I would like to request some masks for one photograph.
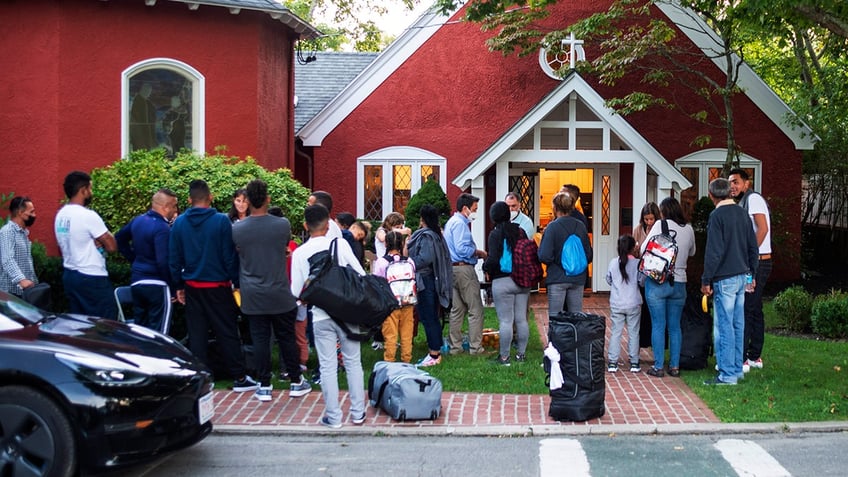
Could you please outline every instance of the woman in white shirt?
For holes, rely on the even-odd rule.
[[[669,231],[676,232],[675,238],[678,248],[673,277],[661,284],[650,278],[646,279],[645,294],[648,307],[650,311],[652,326],[652,345],[654,357],[654,364],[646,373],[655,377],[663,377],[665,373],[664,368],[665,332],[668,328],[670,356],[669,354],[668,375],[675,377],[680,376],[679,365],[682,337],[680,323],[683,309],[686,299],[686,272],[688,257],[693,256],[696,249],[694,231],[691,225],[687,223],[679,202],[674,198],[663,199],[660,205],[661,220],[656,221],[646,237],[651,237],[662,233],[662,223],[667,222]],[[640,245],[641,254],[644,254],[648,240]]]

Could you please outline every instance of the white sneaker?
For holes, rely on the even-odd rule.
[[[435,358],[428,353],[416,366],[419,367],[426,367],[433,366],[437,365],[441,363],[441,355]]]
[[[254,397],[258,400],[262,402],[267,402],[272,400],[272,392],[273,386],[261,386],[254,392]]]
[[[749,372],[751,367],[750,366],[748,360],[744,361],[742,367],[743,373],[747,373]]]
[[[763,367],[763,362],[761,358],[756,359],[758,360],[752,360],[748,359],[745,363],[752,368],[762,369]]]

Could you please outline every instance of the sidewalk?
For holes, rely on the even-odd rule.
[[[442,414],[436,421],[397,422],[377,408],[368,406],[366,422],[361,426],[354,426],[346,415],[343,429],[331,431],[319,424],[323,409],[320,390],[317,386],[311,393],[301,398],[291,399],[286,392],[276,391],[272,402],[262,403],[252,398],[252,393],[236,393],[228,391],[215,391],[215,416],[213,420],[216,432],[313,433],[317,432],[383,434],[480,435],[509,435],[661,433],[700,432],[785,432],[791,427],[780,423],[736,425],[721,424],[709,408],[677,377],[654,378],[644,373],[630,373],[626,368],[614,374],[606,373],[606,412],[603,417],[583,422],[559,422],[548,417],[549,395],[511,395],[444,392],[442,398]],[[548,319],[546,295],[534,294],[531,298],[531,305],[535,313],[540,334],[546,340]],[[609,317],[608,298],[603,293],[584,298],[584,311]],[[792,424],[792,429],[834,430],[848,429],[848,423]],[[642,356],[643,371],[652,363],[649,353]],[[342,391],[342,409],[348,410],[348,393]]]

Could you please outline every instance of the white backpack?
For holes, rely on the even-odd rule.
[[[414,263],[406,257],[400,256],[394,257],[387,254],[384,258],[389,262],[386,271],[386,278],[393,293],[401,306],[408,305],[413,305],[417,303],[417,295]]]

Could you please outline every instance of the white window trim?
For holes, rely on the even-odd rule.
[[[205,78],[198,70],[183,62],[168,58],[152,58],[137,63],[124,70],[121,75],[121,157],[126,157],[129,153],[129,105],[130,101],[129,90],[129,78],[142,71],[155,68],[168,69],[188,77],[192,85],[192,132],[193,150],[203,154],[205,150]]]
[[[377,165],[382,166],[383,182],[383,216],[395,210],[387,210],[387,206],[391,208],[393,203],[392,176],[392,166],[412,166],[412,175],[411,194],[415,194],[421,186],[420,170],[420,166],[429,165],[438,166],[440,171],[439,183],[443,191],[446,190],[446,158],[426,150],[408,146],[393,146],[374,151],[357,158],[357,217],[364,217],[364,171],[366,166]]]
[[[679,170],[685,167],[699,169],[698,180],[698,189],[702,197],[707,195],[709,180],[709,169],[717,167],[720,168],[724,165],[727,153],[726,149],[713,148],[695,152],[676,160],[675,167]],[[756,189],[761,190],[762,186],[762,170],[761,161],[749,155],[742,153],[740,159],[740,168],[751,168],[755,171],[753,179]]]

